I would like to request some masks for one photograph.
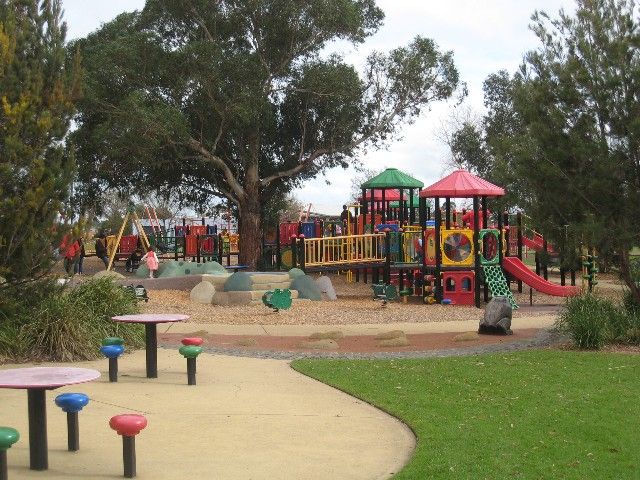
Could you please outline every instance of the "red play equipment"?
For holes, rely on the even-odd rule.
[[[580,288],[573,286],[563,286],[549,282],[529,269],[518,257],[505,257],[503,260],[503,268],[515,278],[522,281],[539,292],[544,293],[549,295],[566,297],[580,294]]]

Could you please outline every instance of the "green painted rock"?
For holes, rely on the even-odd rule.
[[[214,261],[209,261],[211,262],[205,262],[203,265],[204,272],[202,273],[209,274],[222,274],[227,273],[226,269],[220,264],[218,262]]]
[[[108,337],[102,340],[102,346],[117,345],[123,345],[124,343],[124,339],[120,337]]]
[[[15,443],[19,440],[20,436],[18,431],[13,428],[9,427],[0,427],[0,450],[4,451],[8,449]]]
[[[302,270],[298,268],[293,268],[289,270],[289,277],[292,279],[294,279],[305,275],[305,272]]]
[[[291,290],[297,290],[299,294],[299,298],[304,299],[308,299],[314,301],[319,301],[323,298],[320,290],[316,284],[313,278],[307,275],[302,275],[304,276],[299,276],[293,279],[291,283]]]
[[[251,277],[248,273],[244,272],[235,272],[227,279],[224,285],[224,292],[243,291],[252,291],[252,281]]]
[[[145,263],[141,263],[139,267],[137,269],[135,273],[135,276],[139,278],[148,278],[149,276],[149,270]]]
[[[179,352],[182,356],[188,359],[191,358],[196,358],[201,352],[202,354],[202,347],[197,346],[193,345],[187,345],[180,347]]]

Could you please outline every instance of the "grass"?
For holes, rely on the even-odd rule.
[[[542,350],[505,354],[436,359],[371,361],[323,360],[302,360],[293,362],[293,368],[375,405],[406,422],[417,435],[418,443],[413,459],[394,479],[450,478],[497,479],[514,478],[583,479],[587,478],[614,479],[639,478],[640,446],[640,356],[613,354]]]

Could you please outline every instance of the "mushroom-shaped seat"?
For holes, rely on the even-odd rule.
[[[110,427],[120,435],[130,437],[134,437],[143,429],[147,426],[147,419],[143,415],[137,414],[121,414],[111,418],[109,422]]]
[[[62,408],[63,411],[67,413],[75,413],[79,412],[87,405],[89,401],[89,397],[87,395],[80,393],[64,393],[59,395],[55,398],[55,402],[58,407]]]
[[[203,344],[203,339],[199,337],[186,337],[181,340],[181,343],[186,346],[191,345],[195,346],[199,346]]]
[[[101,353],[106,357],[111,359],[112,358],[118,358],[124,351],[124,346],[120,345],[105,345],[100,348]]]
[[[185,345],[181,347],[180,346],[179,352],[182,356],[188,359],[192,358],[196,358],[201,352],[202,354],[202,347],[197,346],[193,345]]]
[[[123,345],[124,343],[124,339],[120,337],[108,337],[102,340],[102,344],[103,346],[114,345]]]
[[[19,433],[16,429],[9,427],[0,427],[0,451],[5,451],[11,447],[15,443],[19,440],[20,436]]]

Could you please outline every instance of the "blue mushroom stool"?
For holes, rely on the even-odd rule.
[[[57,406],[67,413],[68,439],[68,451],[79,451],[79,438],[78,413],[89,403],[89,398],[87,395],[80,393],[66,393],[58,395],[54,400]]]
[[[120,344],[121,345],[104,345],[99,349],[103,355],[109,359],[109,382],[117,382],[118,378],[118,358],[124,351],[124,346]]]
[[[13,428],[9,427],[0,427],[0,480],[8,480],[8,476],[7,457],[6,451],[15,443],[19,440],[20,436],[17,430]]]

